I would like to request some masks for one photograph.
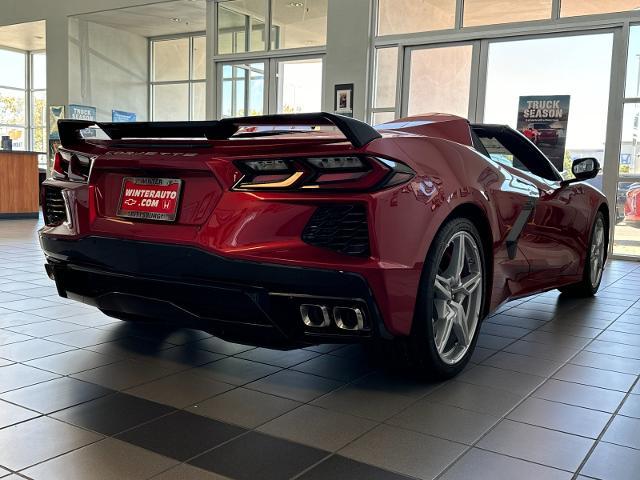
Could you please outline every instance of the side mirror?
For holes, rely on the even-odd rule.
[[[563,181],[562,184],[566,185],[591,179],[596,177],[600,170],[600,166],[599,161],[595,158],[581,158],[573,161],[572,168],[572,172],[575,178],[573,179]]]

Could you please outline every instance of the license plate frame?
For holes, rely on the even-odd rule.
[[[124,177],[122,181],[120,196],[118,203],[117,214],[118,217],[131,219],[164,222],[175,222],[177,218],[183,183],[181,179],[162,178],[152,177]],[[137,186],[139,190],[150,191],[166,190],[171,194],[175,192],[175,197],[167,199],[158,199],[145,197],[140,199],[140,201],[149,200],[169,201],[173,207],[172,211],[157,211],[141,210],[141,208],[153,209],[156,208],[148,205],[136,205],[133,203],[126,205],[123,203],[134,200],[125,194],[127,188],[134,188]],[[138,206],[138,209],[133,209],[134,206]],[[168,207],[163,210],[169,210]]]

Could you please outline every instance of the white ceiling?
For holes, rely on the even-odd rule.
[[[21,50],[44,50],[46,47],[46,21],[42,21],[32,22],[0,27],[0,46],[4,46]]]
[[[80,15],[75,17],[81,19],[123,30],[146,37],[150,37],[204,31],[206,27],[206,0],[176,0],[174,1],[151,4],[147,5]]]

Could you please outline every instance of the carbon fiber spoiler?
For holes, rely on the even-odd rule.
[[[319,113],[286,114],[233,118],[229,118],[216,121],[176,122],[147,122],[113,123],[95,122],[80,120],[58,120],[58,127],[62,146],[67,147],[85,141],[80,132],[91,127],[98,126],[111,140],[121,140],[125,138],[143,139],[148,138],[205,138],[209,140],[225,140],[230,138],[243,127],[252,126],[320,126],[331,125],[336,127],[355,148],[361,148],[381,136],[379,132],[368,124],[352,118],[324,112]]]

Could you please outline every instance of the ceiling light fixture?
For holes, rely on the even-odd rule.
[[[177,17],[174,17],[170,19],[173,23],[174,22],[178,23],[182,21],[182,19]]]
[[[287,6],[291,7],[300,8],[304,7],[304,3],[302,2],[291,2],[287,4],[289,5]]]

